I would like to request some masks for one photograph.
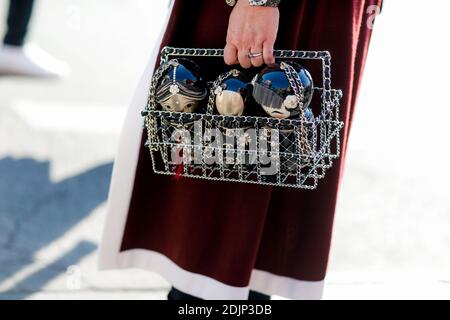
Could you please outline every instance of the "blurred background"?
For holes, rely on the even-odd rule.
[[[113,160],[121,127],[128,105],[152,50],[167,12],[168,0],[39,0],[36,5],[28,39],[70,66],[72,72],[62,80],[0,76],[0,299],[164,299],[169,285],[164,279],[148,271],[133,270],[100,272],[96,270],[97,249],[103,226],[105,206]],[[450,66],[445,58],[449,51],[447,16],[450,12],[450,2],[443,0],[422,1],[388,0],[376,22],[364,79],[350,138],[345,175],[336,215],[333,244],[324,299],[450,299],[450,170],[446,164],[449,159],[449,110],[448,93]],[[6,21],[8,1],[0,0],[0,21]],[[0,34],[5,33],[5,23],[0,23]]]

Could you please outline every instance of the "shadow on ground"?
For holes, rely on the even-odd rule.
[[[34,262],[35,253],[59,238],[92,212],[99,205],[106,200],[112,168],[112,162],[101,165],[56,183],[50,182],[49,171],[50,162],[46,161],[38,161],[29,158],[21,159],[15,159],[8,157],[0,160],[0,284],[20,270]],[[6,295],[14,293],[16,297],[23,298],[37,291],[54,278],[66,271],[67,267],[75,263],[96,249],[96,244],[86,241],[81,241],[56,261],[22,280],[7,292],[2,293]],[[0,299],[3,297],[0,291]]]

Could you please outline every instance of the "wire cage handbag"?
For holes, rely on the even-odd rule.
[[[157,102],[157,87],[164,73],[177,58],[202,59],[214,59],[223,57],[224,49],[196,48],[180,48],[167,46],[162,49],[159,67],[154,72],[150,86],[147,105],[141,113],[148,138],[145,144],[149,149],[154,173],[160,174],[203,179],[306,189],[317,189],[319,179],[323,178],[335,159],[340,156],[340,132],[344,125],[339,119],[339,103],[343,93],[331,87],[331,57],[328,51],[319,51],[274,50],[274,57],[283,61],[314,60],[321,60],[322,86],[312,86],[312,93],[315,98],[310,102],[317,111],[315,116],[307,117],[302,110],[299,117],[291,118],[275,118],[258,114],[224,115],[217,112],[216,103],[221,83],[236,70],[231,70],[214,79],[207,79],[207,94],[193,98],[204,99],[204,108],[199,108],[193,112],[182,112],[163,109]],[[303,99],[301,91],[294,90],[296,96]],[[222,59],[224,70],[226,66]]]

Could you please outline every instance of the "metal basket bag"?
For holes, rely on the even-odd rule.
[[[224,49],[194,48],[180,48],[165,46],[161,52],[160,66],[154,72],[150,86],[147,105],[141,113],[148,138],[146,144],[150,152],[154,173],[219,181],[225,181],[307,189],[315,189],[327,170],[340,155],[340,132],[344,125],[339,119],[339,102],[342,97],[342,91],[331,88],[331,57],[329,52],[317,51],[274,50],[274,57],[286,60],[318,60],[322,62],[322,87],[314,87],[316,110],[320,110],[312,120],[304,117],[280,119],[271,117],[243,115],[239,116],[218,115],[214,110],[217,84],[221,79],[208,79],[208,95],[202,112],[180,112],[166,111],[159,108],[155,98],[157,84],[169,61],[178,57],[208,59],[223,58]]]

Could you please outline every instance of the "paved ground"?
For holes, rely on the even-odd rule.
[[[153,45],[167,6],[167,1],[41,0],[35,18],[31,38],[54,55],[66,59],[73,68],[73,75],[63,82],[0,78],[0,299],[35,299],[56,298],[163,299],[169,284],[155,274],[135,270],[101,273],[96,271],[96,253],[104,217],[104,206],[119,129],[128,103]],[[448,103],[446,97],[449,67],[439,55],[429,58],[427,54],[448,49],[440,40],[443,35],[429,30],[446,30],[445,15],[449,7],[446,1],[439,2],[440,8],[431,10],[417,1],[388,1],[378,22],[350,143],[345,177],[336,218],[333,247],[325,299],[374,298],[450,298],[450,258],[449,254],[450,224],[448,149]],[[431,19],[419,25],[415,15],[420,13]]]

